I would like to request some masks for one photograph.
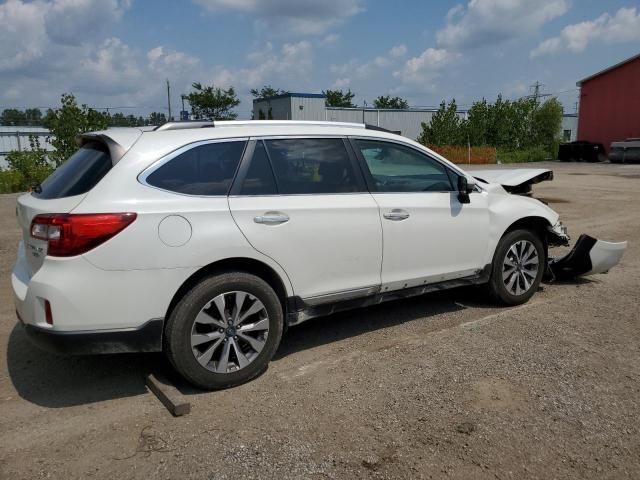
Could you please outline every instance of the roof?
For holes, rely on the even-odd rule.
[[[616,64],[598,72],[581,80],[576,83],[577,86],[581,86],[581,84],[586,82],[611,71],[620,67],[635,60],[640,59],[640,53],[633,56]]]
[[[305,93],[289,92],[286,93],[270,97],[257,98],[253,100],[253,103],[261,102],[262,101],[279,99],[284,98],[326,98],[326,95],[323,94]]]

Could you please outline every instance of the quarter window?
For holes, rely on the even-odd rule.
[[[359,190],[350,158],[348,154],[342,139],[336,138],[320,138],[316,139],[288,139],[266,140],[265,144],[275,175],[279,194],[306,194],[355,192]]]
[[[229,141],[204,144],[192,148],[173,158],[155,170],[146,178],[146,182],[150,185],[167,190],[183,194],[213,196],[227,194],[245,146],[245,141]]]
[[[370,172],[376,191],[381,192],[433,192],[454,191],[445,167],[434,159],[411,148],[392,143],[368,140],[356,140],[356,144],[363,156]]]

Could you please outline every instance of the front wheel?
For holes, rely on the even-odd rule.
[[[511,306],[526,303],[538,289],[543,276],[546,262],[546,253],[541,239],[534,233],[528,230],[516,230],[506,234],[500,241],[496,250],[493,261],[491,277],[488,285],[490,294],[494,299],[500,303]]]
[[[190,290],[175,307],[167,322],[164,341],[165,353],[173,366],[183,377],[196,386],[210,390],[230,387],[249,381],[264,371],[279,345],[283,329],[283,311],[278,297],[272,288],[261,278],[242,272],[232,272],[206,278]]]

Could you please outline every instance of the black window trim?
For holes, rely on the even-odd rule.
[[[369,136],[356,136],[348,136],[348,139],[352,149],[358,160],[358,163],[370,193],[389,194],[418,194],[441,193],[457,193],[457,177],[465,175],[453,169],[448,165],[437,158],[422,150],[410,144],[392,139]],[[397,192],[378,191],[366,161],[359,148],[356,142],[357,140],[368,141],[373,141],[396,144],[403,147],[408,148],[432,160],[443,167],[451,184],[452,191],[420,191],[413,192],[409,191]]]
[[[234,184],[236,178],[240,167],[244,159],[249,143],[249,137],[232,137],[230,138],[210,139],[198,141],[186,144],[171,152],[163,156],[144,169],[137,177],[139,183],[145,186],[161,191],[183,196],[191,197],[210,198],[226,198]],[[194,148],[204,145],[218,143],[230,143],[232,142],[244,142],[244,148],[237,166],[226,194],[216,195],[204,195],[183,193],[159,187],[152,185],[147,182],[148,177],[158,169],[178,156]]]
[[[327,135],[317,134],[315,135],[303,134],[301,135],[279,135],[251,136],[247,145],[234,181],[229,192],[229,197],[267,197],[312,196],[341,195],[360,195],[364,193],[370,193],[368,186],[363,175],[357,158],[346,135]],[[338,139],[342,140],[350,162],[358,191],[354,192],[324,193],[300,193],[292,194],[280,193],[278,183],[278,179],[276,175],[271,162],[271,158],[266,145],[267,157],[275,180],[278,193],[272,194],[253,195],[241,194],[242,185],[249,170],[255,148],[258,141],[275,140],[312,139],[320,139]]]

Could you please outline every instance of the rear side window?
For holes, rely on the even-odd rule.
[[[355,192],[359,190],[350,159],[342,139],[335,138],[319,138],[317,139],[288,139],[266,140],[265,144],[275,175],[279,194],[306,194]]]
[[[182,194],[211,196],[227,194],[246,144],[246,141],[229,141],[204,144],[193,147],[169,160],[146,177],[146,183],[152,186]]]
[[[107,146],[99,142],[92,142],[86,144],[82,147],[61,165],[42,183],[40,193],[32,193],[35,197],[45,199],[54,199],[84,194],[94,187],[112,167],[112,162]]]

